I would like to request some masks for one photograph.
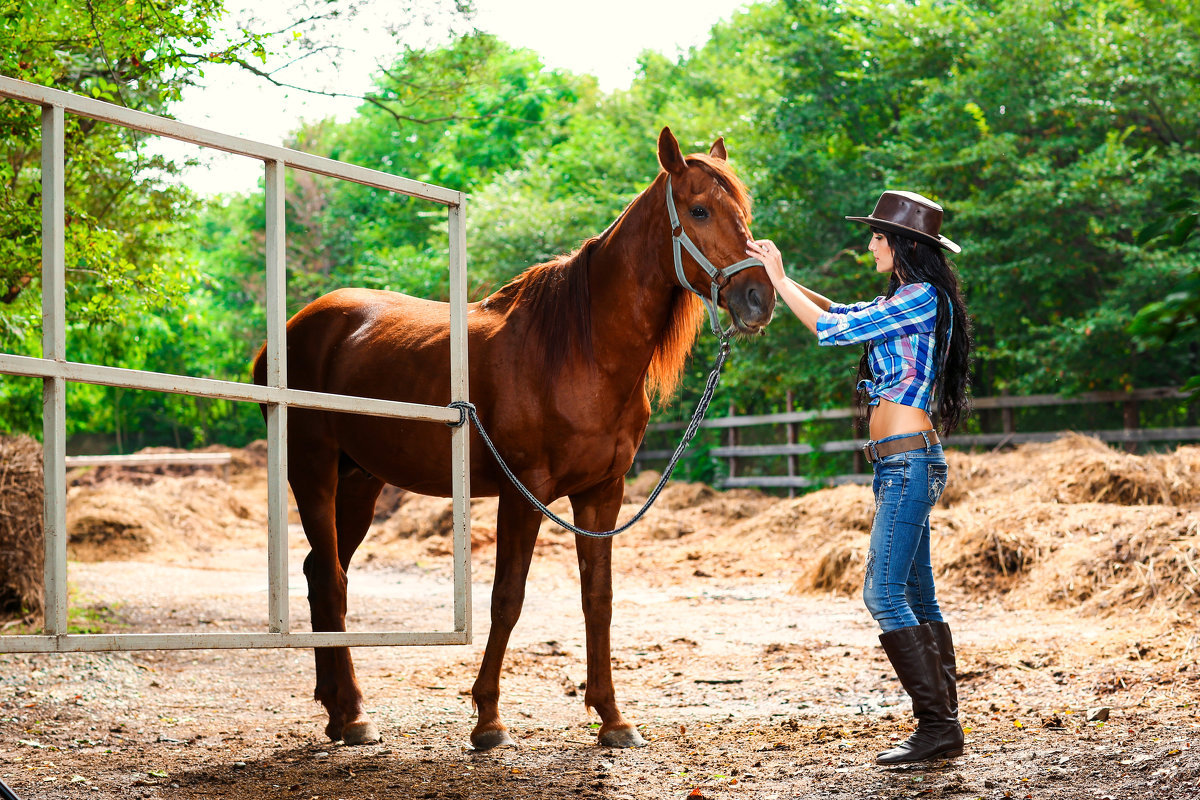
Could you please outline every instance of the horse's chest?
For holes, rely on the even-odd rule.
[[[559,443],[550,445],[551,457],[563,473],[570,473],[581,479],[591,478],[600,479],[625,474],[631,466],[645,429],[646,419],[644,415],[632,414],[604,419],[594,418],[578,422],[565,431]]]

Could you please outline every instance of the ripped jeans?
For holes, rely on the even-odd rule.
[[[873,489],[876,507],[865,570],[863,599],[868,609],[884,632],[942,619],[936,597],[930,550],[930,513],[945,488],[948,470],[941,444],[888,456],[874,463]],[[883,441],[899,437],[886,437]]]

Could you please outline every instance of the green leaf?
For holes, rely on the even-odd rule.
[[[1200,214],[1193,213],[1184,217],[1177,222],[1171,234],[1170,241],[1172,245],[1178,247],[1185,243],[1195,230],[1200,219]]]
[[[1171,225],[1171,218],[1167,217],[1160,217],[1152,222],[1141,230],[1135,237],[1135,243],[1139,246],[1143,246],[1156,238],[1163,235]]]

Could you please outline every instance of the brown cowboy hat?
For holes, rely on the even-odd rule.
[[[879,199],[870,217],[847,216],[846,219],[862,222],[874,227],[901,234],[957,253],[961,252],[960,246],[940,234],[944,211],[940,205],[919,194],[905,191],[885,191]]]

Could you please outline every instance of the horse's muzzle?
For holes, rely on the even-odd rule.
[[[776,300],[774,289],[768,280],[758,278],[754,273],[764,271],[756,269],[735,277],[722,291],[720,296],[738,333],[746,335],[755,335],[760,334],[772,318]]]

